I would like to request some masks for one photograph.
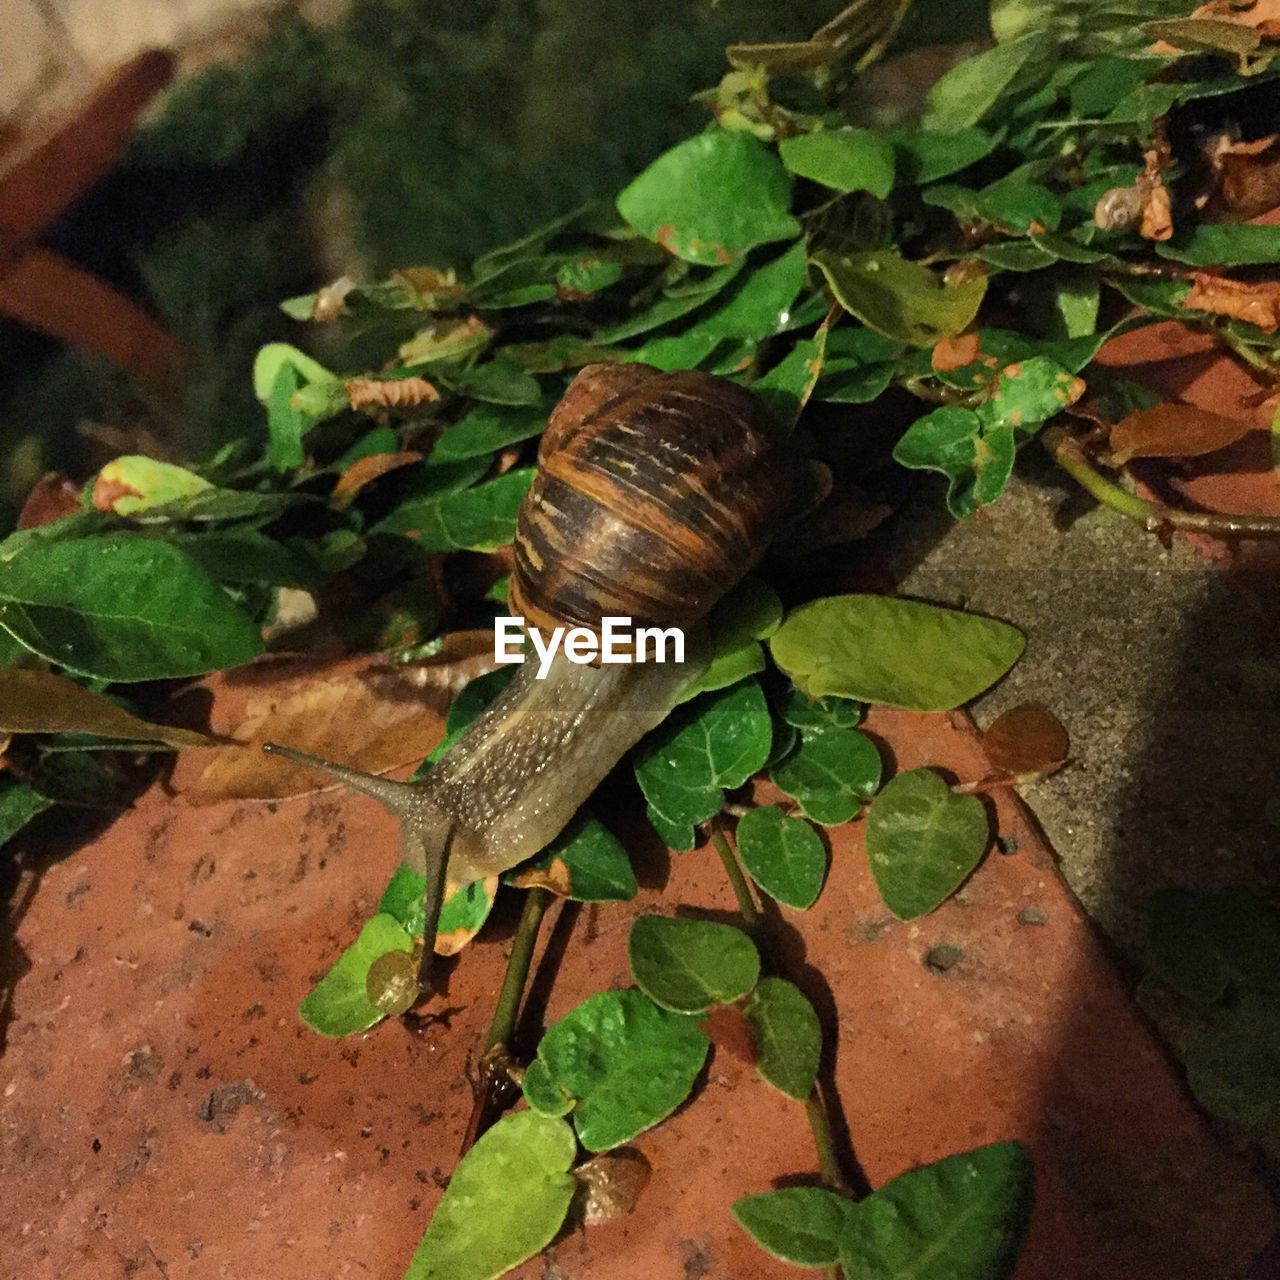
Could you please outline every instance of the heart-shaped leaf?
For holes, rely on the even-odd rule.
[[[784,904],[803,910],[812,905],[820,893],[826,872],[827,856],[820,838],[808,821],[787,816],[777,805],[751,809],[740,821],[736,832],[739,853],[745,870],[762,890]]]
[[[703,1013],[713,1005],[731,1003],[753,990],[760,973],[760,960],[755,945],[745,933],[731,926],[707,921],[644,914],[635,920],[629,933],[628,954],[633,975],[640,989],[660,1006],[678,1013]]]
[[[990,839],[988,817],[980,800],[973,796],[955,796],[941,777],[930,769],[916,769],[894,777],[872,803],[867,819],[866,844],[874,880],[886,905],[899,919],[908,920],[927,914],[948,898],[978,865]]]
[[[507,882],[519,888],[543,887],[560,896],[585,902],[626,901],[634,897],[638,888],[633,869],[623,846],[602,823],[586,812],[581,812],[556,839],[538,856],[503,876]]]
[[[832,728],[815,732],[802,732],[798,747],[771,770],[771,779],[780,789],[798,801],[810,818],[825,825],[837,825],[850,820],[879,787],[882,769],[879,753],[871,740],[857,730]]]
[[[763,1079],[784,1094],[798,1101],[804,1101],[814,1089],[821,1052],[821,1028],[816,1014],[807,998],[792,984],[780,978],[766,977],[760,981],[745,1009],[745,1013],[756,1049],[756,1067]]]
[[[459,1163],[405,1274],[404,1280],[493,1280],[541,1251],[554,1238],[564,1222],[577,1185],[570,1171],[578,1152],[571,1127],[563,1121],[529,1110],[504,1117],[483,1135]]]
[[[792,1264],[804,1267],[831,1266],[837,1262],[846,1218],[853,1205],[843,1197],[819,1188],[792,1187],[740,1199],[732,1205],[733,1216],[761,1247],[772,1255]]]

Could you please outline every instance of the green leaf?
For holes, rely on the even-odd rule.
[[[846,254],[819,249],[811,259],[821,269],[840,305],[869,327],[886,336],[921,347],[933,346],[941,339],[961,332],[973,322],[986,290],[985,276],[950,284],[927,268],[888,249]]]
[[[413,941],[409,934],[392,915],[380,912],[366,923],[356,941],[347,947],[332,967],[301,1003],[299,1013],[306,1024],[321,1035],[336,1037],[353,1034],[366,1030],[382,1020],[385,1015],[368,997],[367,980],[370,966],[383,955],[392,952],[412,953]]]
[[[999,142],[1000,134],[971,127],[949,133],[900,130],[890,131],[889,135],[896,155],[896,169],[904,183],[920,187],[963,169],[990,154]]]
[[[268,420],[268,442],[267,457],[270,464],[276,471],[282,472],[300,468],[305,456],[302,444],[305,422],[303,415],[294,403],[294,396],[301,385],[296,368],[291,363],[281,363],[278,368],[267,400]]]
[[[997,377],[989,397],[977,410],[987,436],[996,427],[1010,427],[1021,439],[1033,436],[1041,424],[1078,400],[1085,390],[1085,383],[1046,355],[1039,355],[1005,366]]]
[[[437,928],[437,951],[443,954],[453,954],[475,935],[487,920],[495,898],[496,878],[489,877],[459,887],[447,896],[442,906]],[[424,932],[424,896],[426,885],[425,877],[408,863],[402,863],[391,878],[379,903],[378,911],[395,918],[411,938],[421,938]]]
[[[485,1133],[459,1163],[406,1272],[403,1280],[492,1280],[540,1252],[556,1236],[564,1222],[577,1185],[570,1171],[578,1152],[571,1127],[564,1121],[531,1111],[506,1116]]]
[[[780,808],[771,805],[750,810],[739,822],[737,830],[738,850],[745,870],[762,890],[788,906],[803,910],[812,905],[820,893],[827,869],[827,854],[820,838],[809,822],[786,815]]]
[[[663,1008],[680,1013],[703,1013],[713,1005],[731,1003],[751,991],[760,975],[760,960],[755,944],[738,928],[714,922],[643,914],[634,921],[629,935],[628,954],[633,975],[641,990]]]
[[[878,751],[870,739],[855,729],[832,729],[802,733],[799,748],[772,769],[771,778],[782,791],[799,802],[809,818],[825,825],[837,825],[851,820],[880,785],[882,766]]]
[[[787,1096],[799,1101],[805,1101],[813,1090],[819,1065],[821,1049],[821,1028],[816,1014],[807,998],[791,983],[776,977],[762,978],[745,1009],[757,1055],[756,1068],[765,1081]]]
[[[731,1206],[735,1219],[765,1251],[791,1264],[806,1267],[831,1266],[837,1262],[846,1218],[853,1207],[850,1201],[832,1192],[818,1188],[792,1187],[739,1199]]]
[[[976,205],[980,218],[1012,230],[1025,233],[1034,226],[1051,231],[1058,227],[1061,217],[1061,204],[1057,196],[1042,184],[1027,180],[1015,180],[1011,177],[992,184],[977,194]]]
[[[705,266],[733,262],[758,245],[799,235],[800,225],[788,211],[792,186],[780,162],[767,148],[749,134],[712,129],[684,141],[662,155],[621,192],[616,205],[625,221],[678,257]]]
[[[860,724],[865,710],[861,703],[840,697],[810,698],[793,685],[787,685],[776,701],[776,709],[784,722],[802,731],[813,732],[831,729],[853,729]]]
[[[514,362],[500,357],[486,363],[472,366],[466,369],[437,369],[433,376],[441,383],[457,393],[474,399],[505,406],[530,406],[541,405],[542,390],[536,379]]]
[[[600,821],[587,813],[581,812],[542,853],[505,874],[504,880],[520,888],[541,886],[569,899],[587,902],[628,901],[635,897],[638,887],[630,861],[622,844]]]
[[[1029,241],[1017,240],[988,243],[976,250],[976,255],[983,261],[1004,271],[1033,272],[1052,265],[1057,256],[1046,247]]]
[[[188,556],[215,580],[232,584],[256,584],[318,588],[324,578],[310,557],[254,529],[238,528],[197,533],[170,535],[169,541]]]
[[[1280,226],[1243,224],[1198,224],[1189,232],[1178,232],[1171,240],[1156,245],[1156,252],[1164,257],[1195,266],[1233,266],[1280,263]]]
[[[758,341],[780,332],[788,321],[791,309],[805,282],[807,269],[804,243],[796,243],[774,260],[746,274],[745,281],[730,298],[699,321],[698,329],[722,338],[737,338]]]
[[[0,626],[29,650],[78,674],[125,682],[195,675],[240,665],[262,652],[262,640],[252,622],[214,581],[188,557],[168,543],[139,537],[111,536],[65,540],[26,540],[6,563],[0,581]]]
[[[947,476],[950,482],[946,498],[948,509],[956,519],[968,518],[979,507],[993,502],[1001,496],[1011,476],[1016,454],[1015,434],[1011,426],[998,423],[988,427],[977,411],[954,405],[943,405],[916,420],[893,449],[893,459],[909,469],[938,471]]]
[[[430,458],[431,463],[443,463],[482,456],[488,456],[507,446],[536,436],[544,429],[547,415],[542,403],[529,406],[502,406],[478,405],[440,435],[431,451]]]
[[[846,1275],[863,1280],[1004,1280],[1012,1274],[1030,1216],[1033,1193],[1031,1160],[1023,1147],[1016,1143],[998,1143],[906,1172],[856,1205],[848,1214],[841,1240],[840,1261]]]
[[[52,802],[27,784],[15,781],[10,778],[0,778],[0,846],[2,846],[38,814],[51,806]]]
[[[1025,642],[1022,634],[1008,624],[976,615],[904,599],[860,594],[824,598],[793,609],[769,643],[775,661],[800,689],[812,697],[833,695],[922,711],[943,711],[962,705],[997,682],[1019,658]]]
[[[285,343],[270,343],[260,349],[255,359],[252,378],[255,396],[260,403],[267,404],[275,392],[280,380],[280,372],[286,368],[292,371],[294,386],[313,384],[325,385],[338,383],[338,379],[332,372],[297,348]]]
[[[622,1144],[661,1121],[685,1100],[705,1059],[710,1042],[693,1019],[661,1009],[638,990],[630,989],[598,993],[577,1007],[544,1035],[537,1053],[551,1080],[575,1100],[571,1117],[583,1146],[592,1151],[603,1151]]]
[[[567,1115],[573,1108],[575,1100],[556,1083],[544,1061],[540,1058],[535,1058],[526,1069],[522,1083],[524,1096],[530,1107],[544,1115],[556,1117]]]
[[[877,133],[861,128],[841,128],[832,130],[820,130],[781,139],[778,153],[789,172],[842,192],[867,191],[882,200],[887,198],[894,184],[895,159],[893,146]]]
[[[457,492],[428,495],[405,502],[370,531],[374,533],[399,533],[415,539],[421,552],[431,554],[461,549],[484,551],[494,551],[513,540],[519,507],[532,482],[535,469],[523,467],[474,487]]]
[[[648,816],[658,832],[673,849],[686,850],[694,848],[694,826],[716,815],[723,803],[723,789],[740,787],[767,761],[773,728],[764,696],[757,682],[750,680],[701,697],[679,709],[641,742],[635,753],[635,775],[648,804]]]
[[[1280,991],[1280,915],[1259,897],[1240,891],[1216,891],[1169,888],[1156,893],[1149,904],[1147,949],[1149,964],[1156,975],[1186,997],[1205,1003],[1219,1002],[1233,988]]]
[[[990,840],[987,813],[977,796],[955,796],[940,775],[923,767],[895,776],[872,802],[867,818],[866,845],[873,876],[885,905],[900,919],[911,920],[929,913],[949,897],[977,866]]]
[[[616,324],[597,331],[594,342],[601,346],[621,342],[660,327],[697,310],[731,283],[743,269],[746,259],[740,258],[732,263],[710,272],[698,279],[679,293],[670,294],[661,298],[645,310]]]
[[[187,469],[139,455],[127,455],[116,458],[101,469],[94,484],[94,506],[100,510],[108,510],[117,515],[126,516],[212,489],[210,481]]]
[[[823,369],[824,356],[822,339],[823,335],[821,330],[817,339],[807,339],[797,342],[785,357],[751,385],[751,389],[765,404],[775,419],[788,430],[793,427],[814,389]]]
[[[1037,32],[1004,42],[974,57],[963,59],[937,81],[930,92],[922,124],[926,129],[946,134],[966,129],[979,123],[993,108],[1026,67],[1044,58],[1053,47],[1052,38]]]

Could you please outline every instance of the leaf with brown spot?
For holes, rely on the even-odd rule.
[[[1055,715],[1041,704],[1023,703],[996,717],[983,736],[983,745],[989,760],[994,767],[1014,775],[1048,775],[1059,769],[1068,757],[1070,746],[1068,732]]]
[[[311,793],[338,785],[313,772],[262,752],[262,744],[273,741],[372,773],[384,773],[403,765],[419,763],[443,736],[445,712],[453,697],[469,679],[493,667],[493,635],[488,630],[452,633],[437,658],[414,664],[393,664],[380,657],[352,659],[323,669],[288,675],[256,685],[227,734],[237,742],[217,748],[201,773],[178,768],[172,787],[193,804],[215,803],[228,798],[274,799]]]
[[[1181,303],[1187,309],[1204,311],[1237,319],[1256,326],[1267,332],[1275,332],[1280,325],[1280,281],[1260,281],[1251,283],[1198,272],[1193,277],[1193,287]]]
[[[1112,429],[1110,436],[1112,459],[1118,466],[1136,457],[1194,457],[1212,453],[1236,443],[1253,428],[1248,422],[1222,416],[1195,406],[1173,403],[1164,403],[1148,409],[1140,409],[1131,413]]]
[[[586,1226],[594,1226],[630,1214],[651,1177],[651,1165],[640,1151],[624,1148],[593,1157],[572,1171],[579,1185],[574,1204],[577,1218]]]
[[[1144,152],[1145,171],[1137,183],[1142,195],[1142,211],[1138,233],[1145,239],[1156,241],[1168,241],[1173,235],[1171,196],[1162,179],[1162,168],[1169,163],[1167,153],[1155,148]]]
[[[368,377],[358,377],[350,379],[344,384],[350,407],[354,410],[363,410],[371,408],[411,408],[426,403],[432,403],[440,400],[440,394],[436,387],[425,378],[414,376],[396,379],[383,379]]]
[[[952,337],[945,337],[934,346],[931,356],[931,366],[935,372],[948,372],[963,368],[977,361],[980,355],[980,338],[976,332],[969,332]]]
[[[351,504],[362,489],[375,480],[388,473],[421,460],[423,456],[420,452],[410,451],[374,454],[359,459],[349,467],[338,480],[330,496],[330,506],[337,510],[343,510]]]
[[[0,731],[7,733],[86,733],[108,738],[117,738],[148,742],[160,741],[175,747],[212,747],[213,741],[199,732],[153,723],[140,719],[108,699],[64,677],[37,668],[0,668]]]
[[[571,877],[569,867],[562,858],[556,857],[551,860],[546,867],[530,866],[515,873],[509,882],[515,887],[521,889],[544,888],[559,896],[569,897],[571,889]]]

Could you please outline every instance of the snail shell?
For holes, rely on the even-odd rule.
[[[559,625],[598,629],[603,616],[629,617],[636,626],[688,626],[697,620],[758,561],[776,529],[791,492],[791,468],[779,452],[780,430],[757,397],[726,379],[695,371],[664,372],[642,364],[586,366],[578,375],[551,416],[540,447],[538,473],[519,514],[510,597],[513,611],[543,631]]]

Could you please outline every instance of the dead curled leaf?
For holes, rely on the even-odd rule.
[[[1155,241],[1168,241],[1173,233],[1172,208],[1170,194],[1163,181],[1162,170],[1169,162],[1167,152],[1161,149],[1153,148],[1144,153],[1144,172],[1140,179],[1143,200],[1139,233],[1143,238]]]
[[[1194,273],[1192,290],[1185,297],[1182,304],[1187,309],[1198,310],[1231,317],[1253,325],[1267,332],[1275,332],[1280,325],[1280,281],[1262,281],[1250,283],[1204,273]]]
[[[1197,203],[1207,208],[1212,216],[1247,220],[1280,205],[1280,134],[1272,134],[1248,141],[1239,140],[1224,132],[1218,135],[1203,151],[1212,172],[1208,190],[1198,198]]]
[[[17,529],[24,530],[48,524],[80,509],[80,487],[67,477],[58,472],[48,472],[41,477],[27,494],[17,521]]]
[[[1070,744],[1067,730],[1053,713],[1038,703],[1025,703],[1014,707],[997,717],[983,734],[983,745],[992,766],[1015,776],[1051,774],[1061,767],[1069,755]]]
[[[1166,403],[1147,409],[1139,409],[1129,414],[1110,431],[1111,462],[1122,466],[1134,457],[1186,458],[1205,455],[1227,447],[1242,439],[1252,428],[1250,423],[1216,414],[1192,405]]]
[[[631,1213],[651,1176],[651,1167],[646,1157],[638,1151],[624,1148],[596,1156],[576,1168],[573,1173],[579,1185],[575,1201],[576,1216],[585,1226],[594,1226]]]
[[[425,403],[437,402],[441,397],[436,387],[425,378],[415,376],[397,379],[382,379],[363,377],[349,379],[344,386],[351,409],[358,410],[373,408],[410,408]]]
[[[197,732],[142,720],[102,695],[93,692],[67,678],[37,668],[0,668],[0,733],[88,733],[103,737],[128,739],[143,742],[163,742],[174,747],[210,747],[214,745],[211,739]]]
[[[342,510],[349,506],[362,489],[375,480],[388,473],[422,460],[423,455],[417,451],[410,451],[374,454],[357,460],[344,472],[335,485],[330,497],[330,506],[337,510]]]
[[[456,693],[471,678],[494,667],[491,631],[452,632],[438,656],[420,663],[393,664],[378,656],[350,659],[326,668],[295,672],[258,684],[226,734],[236,740],[201,758],[202,770],[178,767],[171,786],[191,804],[207,804],[229,799],[277,799],[329,789],[333,785],[310,771],[262,752],[263,742],[274,741],[372,773],[384,773],[404,765],[418,763],[442,738],[445,712]],[[215,678],[215,716],[226,683]]]

